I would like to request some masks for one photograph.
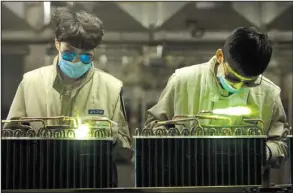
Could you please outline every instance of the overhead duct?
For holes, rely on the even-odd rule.
[[[223,2],[215,2],[209,1],[206,1],[202,2],[195,2],[195,5],[197,9],[206,9],[204,10],[214,9],[218,7],[223,5]]]
[[[173,15],[178,12],[181,8],[185,6],[188,2],[141,2],[137,3],[131,2],[116,2],[119,6],[119,7],[130,15],[137,21],[141,23],[145,28],[149,28],[154,27],[156,28],[159,27],[167,20]]]
[[[203,30],[208,31],[230,31],[234,30],[237,26],[241,25],[248,26],[252,24],[249,21],[234,11],[231,6],[231,2],[215,2],[211,3],[207,2],[188,2],[185,6],[181,8],[178,12],[174,14],[166,21],[164,23],[158,30],[175,31],[181,30],[186,28],[186,20],[196,21],[197,28],[205,29]],[[230,21],[228,22],[219,22],[219,18],[222,21]]]
[[[14,13],[14,14],[23,19],[25,19],[25,3],[27,2],[11,2],[6,1],[2,2],[2,4]]]
[[[266,26],[282,13],[292,6],[293,2],[275,2],[271,1],[273,2],[232,2],[232,6],[234,10],[245,18],[252,23],[261,28]]]
[[[188,42],[214,42],[223,41],[229,36],[231,32],[205,32],[201,38],[193,38],[190,32],[184,31],[170,32],[164,31],[159,32],[155,32],[153,35],[153,39],[150,39],[149,34],[145,32],[125,32],[121,33],[117,32],[108,32],[104,34],[103,41],[105,43],[136,43],[147,44],[153,42]],[[48,43],[54,41],[54,31],[51,29],[47,29],[42,32],[38,33],[31,31],[12,31],[2,30],[2,42],[11,43],[15,42],[40,43]],[[276,42],[287,42],[292,41],[292,31],[284,32],[277,31],[273,31],[268,33],[270,39]]]
[[[50,23],[51,19],[51,2],[43,2],[44,16],[44,24],[47,25]]]
[[[31,30],[31,27],[22,16],[19,16],[23,14],[17,14],[5,5],[3,1],[3,4],[1,8],[2,22],[1,24],[2,30],[9,30],[13,31],[26,30]],[[18,9],[22,10],[21,8]]]
[[[155,36],[154,40],[178,41],[200,42],[204,42],[223,41],[232,33],[230,32],[206,32],[199,38],[193,38],[190,32],[183,31],[171,32],[164,31],[166,32],[159,32],[155,33],[154,38]],[[271,31],[273,32],[268,32],[268,35],[271,40],[278,42],[283,42],[292,41],[292,32],[290,31],[286,32],[276,31]]]

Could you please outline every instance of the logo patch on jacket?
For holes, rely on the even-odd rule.
[[[104,114],[104,110],[102,109],[89,109],[88,112],[88,114],[95,115],[103,115]]]

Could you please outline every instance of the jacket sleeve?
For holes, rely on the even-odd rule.
[[[267,134],[268,136],[267,147],[269,148],[270,154],[268,162],[273,168],[280,168],[283,164],[285,160],[288,155],[288,147],[286,141],[288,132],[289,132],[288,124],[286,122],[286,117],[284,109],[281,100],[279,95],[274,103],[273,114],[271,121],[270,127]]]
[[[159,121],[163,121],[172,119],[174,115],[174,97],[175,89],[176,77],[177,79],[175,72],[169,79],[167,85],[164,89],[160,96],[158,101],[157,104],[147,111],[147,119],[145,125],[145,127],[149,129],[153,129],[162,128],[162,126],[158,127],[156,126],[156,122]]]
[[[8,120],[15,117],[26,117],[26,108],[24,98],[24,94],[23,81],[23,79],[19,85],[17,90],[10,108],[9,113],[7,117],[7,121]],[[8,124],[5,124],[4,127],[5,128]]]
[[[117,123],[118,123],[118,134],[117,139],[114,145],[114,157],[117,159],[122,159],[126,161],[131,161],[131,160],[133,153],[131,141],[130,131],[128,126],[125,109],[124,107],[124,103],[122,95],[122,91],[117,100],[113,118],[112,120]]]

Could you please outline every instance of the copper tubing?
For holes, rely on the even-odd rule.
[[[173,120],[177,118],[188,118],[186,117],[195,119],[197,118],[198,119],[210,119],[223,120],[227,120],[229,121],[229,125],[232,125],[232,121],[231,118],[226,117],[222,116],[214,115],[177,115],[173,117],[172,120]],[[184,121],[186,120],[180,119],[178,120],[175,121]],[[191,120],[189,119],[187,120],[186,121]]]
[[[251,128],[248,129],[248,134],[250,135],[254,135],[252,134],[257,135],[257,131],[259,131],[259,129]],[[262,133],[262,132],[261,131],[261,133]]]
[[[78,123],[78,122],[77,118],[73,117],[63,116],[56,116],[54,117],[22,117],[21,120],[29,120],[34,119],[49,120],[66,120],[74,122],[74,127],[77,127]]]
[[[195,118],[185,118],[181,119],[173,120],[163,121],[159,121],[157,122],[158,126],[160,125],[175,124],[179,122],[188,121],[196,120],[197,122],[197,119]]]
[[[243,121],[247,122],[252,121],[259,122],[261,125],[262,132],[264,129],[264,121],[260,119],[243,119]]]
[[[77,128],[79,124],[78,121],[78,119],[74,117],[62,116],[56,116],[52,117],[22,117],[18,120],[2,120],[2,123],[20,123],[25,121],[28,122],[41,122],[43,126],[43,128],[47,128],[46,125],[45,120],[68,120],[73,122],[74,123],[74,127]],[[110,131],[110,135],[112,135],[112,128],[113,126],[111,121],[109,120],[102,119],[98,117],[93,117],[86,119],[82,119],[86,121],[97,122],[105,122],[109,123]]]
[[[185,118],[192,118],[195,116],[186,115],[188,116],[184,115],[177,115],[173,117],[172,120],[174,120],[174,121],[179,118],[179,119],[182,118],[180,119]],[[200,125],[200,123],[198,119],[194,119],[195,122],[193,123],[191,127],[193,127],[196,123],[199,127]]]
[[[113,126],[111,121],[106,119],[102,119],[99,117],[90,117],[92,118],[87,118],[83,119],[83,121],[96,122],[107,122],[109,124],[110,132],[110,136],[112,136],[112,128]]]
[[[45,129],[46,127],[46,125],[44,120],[42,119],[34,118],[28,119],[24,119],[20,118],[19,120],[2,120],[2,123],[20,123],[20,124],[21,126],[25,126],[21,124],[21,122],[24,122],[24,120],[29,120],[26,122],[41,122]]]
[[[174,120],[180,118],[190,118],[194,116],[188,115],[177,115],[173,117],[172,120]]]
[[[209,119],[224,120],[228,120],[231,127],[232,123],[232,120],[230,118],[221,116],[207,115],[194,115],[196,116],[190,115],[177,115],[172,118],[172,120],[164,121],[157,122],[158,126],[161,125],[171,124],[175,124],[179,122],[188,121],[197,121],[198,127],[202,129],[202,126],[200,124],[199,119]],[[231,133],[231,130],[230,131]]]
[[[209,115],[196,115],[195,117],[199,119],[208,119],[223,120],[227,120],[228,121],[230,126],[232,125],[232,121],[231,118],[221,116]]]

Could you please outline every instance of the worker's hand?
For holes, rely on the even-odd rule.
[[[271,154],[272,154],[270,149],[267,145],[266,147],[266,159],[267,161],[271,159]]]
[[[119,128],[117,123],[115,122],[110,120],[112,124],[112,130],[113,144],[115,144],[117,140],[118,136],[118,132]]]

